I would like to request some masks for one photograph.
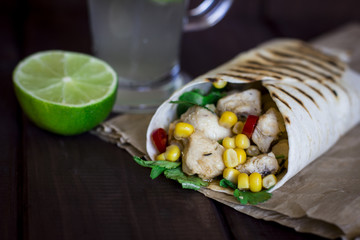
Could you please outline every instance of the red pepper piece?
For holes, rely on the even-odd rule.
[[[159,129],[154,130],[151,135],[152,140],[158,151],[161,153],[165,152],[167,144],[167,135],[166,131],[162,128],[157,128]]]
[[[247,119],[244,125],[242,132],[244,134],[245,134],[250,140],[257,123],[257,122],[259,118],[258,116],[252,115],[248,115]]]

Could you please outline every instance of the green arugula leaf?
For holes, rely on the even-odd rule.
[[[179,98],[180,101],[183,101],[191,103],[197,105],[203,105],[203,100],[204,96],[198,92],[190,91],[191,92],[186,92],[182,94]]]
[[[222,187],[227,188],[229,187],[233,189],[237,189],[236,183],[235,185],[233,182],[232,182],[224,178],[221,180],[220,181],[219,185]]]
[[[179,104],[177,109],[177,111],[178,109],[181,114],[180,113],[180,117],[182,113],[186,112],[189,107],[194,106],[198,106],[206,109],[211,112],[215,114],[215,112],[208,108],[208,107],[192,103],[184,101],[180,101],[180,100],[178,101],[170,101],[170,103]],[[184,112],[182,111],[185,110]]]
[[[178,101],[172,101],[169,103],[178,103],[177,114],[179,118],[183,113],[187,111],[187,109],[194,105],[203,107],[209,110],[205,105],[210,104],[214,104],[221,98],[226,95],[225,93],[218,89],[214,88],[213,87],[207,95],[203,94],[200,89],[194,89],[191,91],[183,93],[179,98]]]
[[[218,100],[226,95],[224,92],[221,92],[217,90],[218,91],[214,90],[212,91],[207,95],[203,97],[203,103],[204,105],[208,104],[212,104],[217,102]]]
[[[140,165],[144,167],[147,167],[152,168],[150,175],[151,178],[154,179],[160,175],[166,170],[169,169],[173,169],[179,167],[181,163],[179,162],[161,161],[147,161],[140,158],[141,157],[134,156],[133,159]]]
[[[242,204],[244,205],[248,204],[255,205],[266,201],[271,198],[272,194],[264,190],[265,191],[256,192],[256,193],[237,189],[234,191],[234,195],[237,200]]]
[[[157,166],[153,166],[150,174],[150,178],[153,179],[154,179],[163,173],[166,169],[166,168],[161,167]]]
[[[285,155],[278,155],[277,154],[276,159],[284,159],[285,157]]]
[[[181,165],[181,162],[174,162],[158,160],[159,161],[149,161],[141,159],[140,157],[135,156],[133,157],[135,161],[136,162],[140,165],[146,167],[151,167],[151,168],[155,166],[162,167],[166,169],[171,169],[176,168]]]
[[[188,189],[199,190],[201,187],[208,186],[208,182],[204,181],[198,177],[194,176],[188,176],[183,173],[180,167],[177,168],[165,170],[164,174],[167,178],[178,181],[182,186],[183,188]]]

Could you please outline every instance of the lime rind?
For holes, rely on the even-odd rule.
[[[25,92],[17,85],[15,85],[15,92],[19,100],[20,105],[27,116],[37,125],[42,128],[51,132],[63,135],[73,135],[82,133],[91,129],[104,120],[105,120],[110,112],[115,101],[116,91],[115,91],[107,98],[103,101],[94,103],[89,105],[89,104],[81,108],[74,106],[55,104],[38,99],[40,98],[35,98],[26,92]]]
[[[117,84],[117,75],[113,69],[105,62],[101,60],[85,54],[72,52],[67,52],[59,50],[50,50],[31,55],[29,56],[19,63],[14,72],[13,78],[15,83],[22,91],[27,93],[38,100],[62,106],[65,104],[68,106],[81,108],[104,100],[116,90]],[[65,97],[60,97],[60,95],[55,93],[58,89],[57,82],[63,82],[67,79],[67,77],[71,78],[74,82],[78,82],[87,80],[89,84],[99,84],[98,87],[102,88],[100,85],[107,87],[107,91],[104,94],[103,89],[98,96],[86,96],[87,101],[80,101],[73,97],[71,98],[67,95],[69,99],[77,100],[75,102],[67,101]],[[36,89],[51,89],[51,85],[55,85],[53,93],[41,94],[41,90],[33,91]],[[43,81],[37,81],[40,79],[50,79],[49,84],[43,83]],[[61,94],[65,95],[64,90],[66,88],[67,83],[61,83],[64,85]],[[74,64],[78,58],[79,60],[79,64]],[[101,74],[105,74],[104,78],[100,78]],[[71,91],[81,92],[78,89]],[[40,82],[42,86],[37,86]],[[76,83],[72,86],[76,88]],[[72,64],[77,66],[71,67]]]

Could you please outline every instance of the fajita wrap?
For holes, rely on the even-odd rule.
[[[298,40],[287,39],[283,40],[275,40],[264,44],[254,49],[239,55],[230,61],[203,75],[198,77],[177,91],[157,109],[148,127],[147,134],[147,152],[152,161],[159,153],[152,140],[151,135],[155,129],[163,128],[168,132],[170,123],[179,118],[177,114],[177,104],[171,102],[176,102],[183,93],[198,89],[207,93],[212,87],[214,82],[227,81],[228,92],[235,88],[247,89],[252,88],[261,88],[265,89],[281,114],[284,125],[286,129],[288,145],[289,147],[286,168],[278,177],[277,184],[268,191],[271,192],[282,186],[286,182],[331,147],[344,134],[358,123],[360,119],[360,80],[357,74],[348,68],[345,63],[335,56],[328,55],[308,44]],[[215,181],[206,187],[216,191],[227,191],[215,185]]]

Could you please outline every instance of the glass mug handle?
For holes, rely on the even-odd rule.
[[[183,28],[186,31],[193,31],[202,30],[213,26],[219,22],[225,15],[231,6],[233,1],[234,0],[205,0],[195,8],[188,10],[187,18]]]

